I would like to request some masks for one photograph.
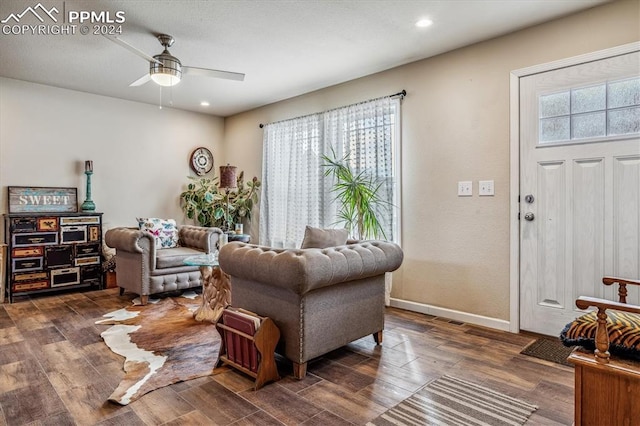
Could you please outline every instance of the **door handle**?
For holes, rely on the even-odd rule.
[[[533,212],[527,212],[524,216],[525,220],[529,221],[533,221],[535,217]]]

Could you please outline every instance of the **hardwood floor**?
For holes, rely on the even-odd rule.
[[[528,334],[513,334],[391,308],[387,309],[383,346],[376,346],[371,335],[309,363],[307,378],[300,381],[293,379],[290,363],[279,362],[282,379],[257,391],[251,390],[252,379],[230,369],[216,375],[176,384],[154,391],[126,407],[106,401],[123,376],[121,357],[111,352],[103,342],[99,334],[108,327],[94,324],[103,314],[130,305],[133,295],[118,296],[117,288],[100,291],[18,299],[11,305],[4,303],[0,311],[0,425],[282,425],[362,425],[409,396],[427,383],[445,374],[475,382],[539,406],[527,424],[536,425],[571,424],[573,420],[573,368],[518,354],[535,336]]]

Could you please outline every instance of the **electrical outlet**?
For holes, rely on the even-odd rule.
[[[484,181],[479,181],[479,191],[478,189],[479,196],[494,196],[494,181],[492,180],[488,180]]]
[[[472,181],[459,181],[458,184],[458,196],[471,196],[473,195],[472,186]]]

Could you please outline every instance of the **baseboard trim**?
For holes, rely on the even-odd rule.
[[[425,304],[396,298],[390,298],[390,306],[415,312],[442,317],[462,322],[496,329],[504,331],[510,331],[510,322],[508,321],[474,314]]]

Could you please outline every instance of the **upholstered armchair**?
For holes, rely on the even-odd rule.
[[[385,273],[396,269],[402,264],[403,252],[397,244],[381,241],[365,241],[328,248],[280,249],[234,242],[224,245],[219,252],[220,268],[231,276],[232,306],[246,309],[271,318],[280,330],[281,336],[277,351],[293,362],[294,376],[299,379],[305,377],[308,361],[371,333],[377,343],[381,343],[384,320]]]
[[[183,260],[187,257],[215,251],[222,231],[217,228],[211,228],[185,225],[178,227],[178,246],[171,248],[157,248],[155,238],[152,234],[138,229],[121,227],[108,230],[105,235],[105,242],[108,246],[116,249],[116,280],[122,296],[125,290],[138,294],[143,305],[147,303],[149,295],[154,294],[197,287],[201,285],[201,276],[198,266],[186,266]]]

